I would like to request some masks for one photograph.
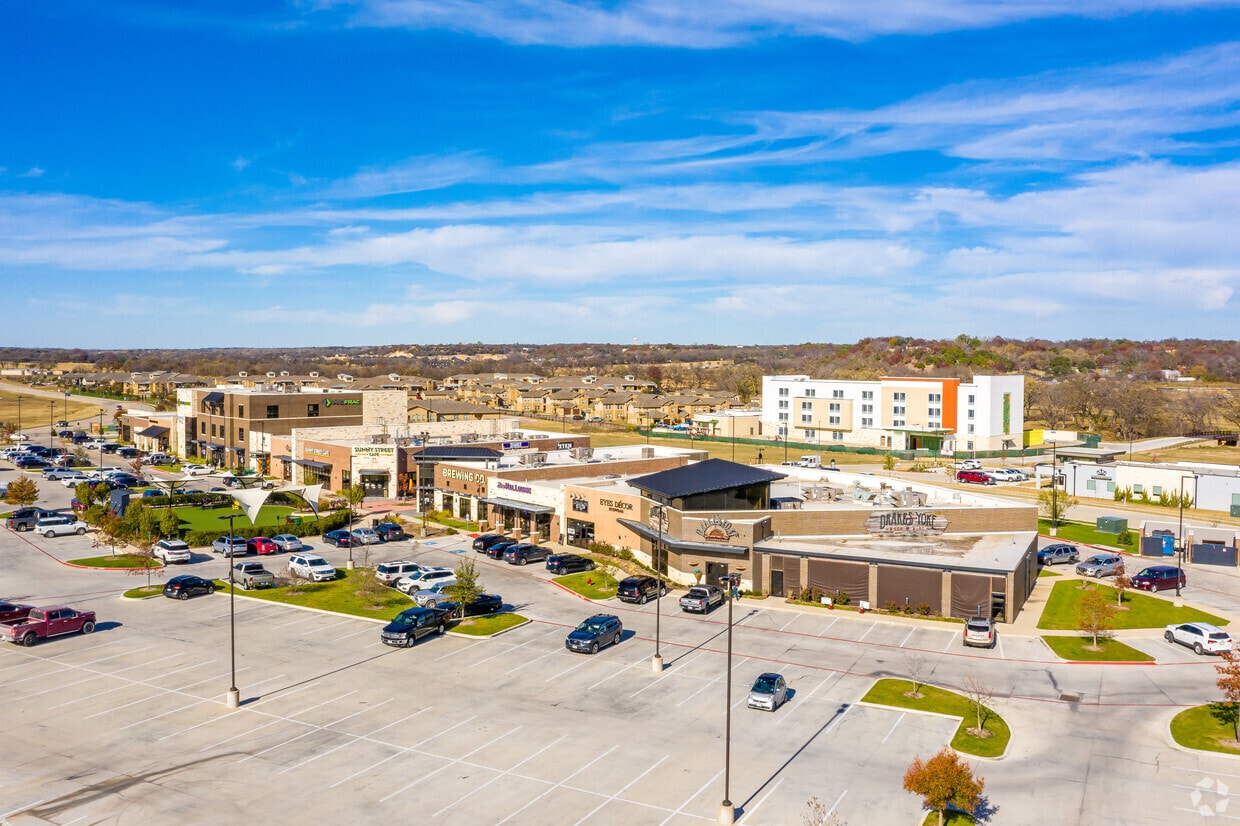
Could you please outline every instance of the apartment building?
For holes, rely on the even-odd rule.
[[[967,382],[954,378],[886,377],[873,381],[814,379],[804,375],[763,376],[762,417],[763,435],[805,443],[898,450],[926,450],[950,453],[1019,449],[1023,427],[1024,376],[1020,375],[998,376],[975,376]]]

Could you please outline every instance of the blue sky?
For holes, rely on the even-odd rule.
[[[524,0],[60,0],[12,0],[0,6],[0,275],[6,295],[5,345],[103,348],[589,341],[743,344],[852,341],[867,336],[1234,338],[1240,265],[1240,8],[1236,2],[861,2],[706,0],[583,3]]]

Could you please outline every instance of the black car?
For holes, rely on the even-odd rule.
[[[117,450],[117,455],[122,458],[131,460],[137,458],[142,452],[136,448],[130,447],[122,447]]]
[[[649,599],[656,598],[666,595],[668,587],[653,576],[634,576],[622,580],[617,587],[617,596],[621,601],[645,604]]]
[[[478,537],[473,541],[472,546],[475,551],[480,552],[485,552],[493,546],[502,542],[511,541],[506,537],[499,534],[487,534]]]
[[[459,617],[468,616],[480,616],[497,613],[503,609],[503,600],[501,596],[496,594],[481,594],[472,601],[462,607],[459,603],[442,603],[441,607],[449,609],[453,616]]]
[[[413,607],[403,611],[381,630],[381,641],[387,645],[402,647],[412,647],[421,637],[431,634],[441,635],[446,633],[450,612],[443,608],[433,608]]]
[[[409,537],[401,526],[395,523],[386,522],[375,525],[373,529],[384,542],[400,541]]]
[[[546,569],[556,575],[560,575],[594,570],[596,566],[592,560],[575,554],[564,553],[550,555],[546,561]]]
[[[338,547],[360,546],[361,542],[360,538],[343,529],[329,531],[323,535],[323,541],[328,544]]]
[[[525,565],[532,561],[542,561],[550,554],[546,547],[528,543],[517,543],[504,551],[503,558],[510,565]]]
[[[25,470],[30,469],[39,469],[51,466],[51,463],[41,457],[33,455],[19,458],[14,462],[17,468]]]
[[[502,559],[506,551],[519,543],[509,539],[503,541],[492,545],[485,550],[489,559]]]
[[[214,582],[197,576],[189,575],[179,575],[167,581],[162,592],[166,597],[184,600],[195,594],[214,594],[215,588]]]
[[[603,647],[621,642],[623,627],[619,618],[613,615],[601,614],[588,618],[567,635],[564,646],[572,651],[596,653]]]

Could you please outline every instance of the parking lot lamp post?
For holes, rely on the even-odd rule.
[[[733,610],[733,589],[738,583],[739,577],[734,573],[720,578],[720,585],[724,587],[728,606],[727,629],[727,647],[725,681],[725,739],[724,796],[720,806],[718,820],[719,824],[732,824],[735,820],[735,808],[730,798],[730,741],[732,662]]]
[[[64,414],[63,418],[68,422],[68,414],[67,409],[70,393],[70,391],[67,387],[64,392]]]
[[[657,505],[651,509],[651,514],[657,518],[658,539],[654,548],[654,567],[659,583],[656,593],[656,647],[652,662],[652,670],[657,673],[661,673],[663,669],[663,659],[660,652],[661,636],[661,597],[663,586],[663,568],[660,561],[663,539],[663,530],[665,515],[665,506]]]
[[[239,708],[240,699],[239,690],[236,684],[235,633],[235,592],[233,558],[231,553],[232,545],[232,538],[234,534],[233,521],[238,515],[231,513],[219,518],[228,520],[229,526],[229,546],[230,550],[229,559],[229,597],[230,609],[229,613],[230,623],[230,639],[231,681],[226,703],[229,709]]]
[[[1057,522],[1058,518],[1057,503],[1057,478],[1058,474],[1057,463],[1057,442],[1052,442],[1052,471],[1051,475],[1052,489],[1051,532],[1051,536],[1057,536]]]
[[[1182,605],[1180,578],[1182,574],[1182,560],[1185,552],[1183,516],[1184,506],[1184,483],[1187,477],[1182,475],[1180,486],[1179,509],[1179,521],[1176,558],[1177,562],[1177,574],[1174,605],[1178,607]]]

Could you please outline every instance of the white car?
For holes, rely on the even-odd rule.
[[[1000,468],[996,469],[984,471],[993,478],[999,481],[1025,481],[1029,478],[1027,474],[1020,470],[1013,468]]]
[[[1167,625],[1164,637],[1168,642],[1177,643],[1190,647],[1199,655],[1210,653],[1216,654],[1232,650],[1232,641],[1228,633],[1211,624],[1196,622]]]
[[[396,586],[397,590],[403,593],[412,595],[418,591],[427,589],[432,585],[448,577],[455,579],[455,574],[450,568],[438,567],[418,571],[397,581]]]
[[[80,535],[85,534],[89,526],[85,522],[66,516],[51,516],[38,521],[33,529],[35,534],[50,538],[60,535],[65,535],[73,533]]]
[[[158,541],[153,547],[152,551],[155,558],[166,564],[189,563],[192,558],[192,551],[187,543],[178,539],[165,538]]]
[[[975,459],[964,459],[952,463],[952,467],[957,470],[982,470],[982,465],[980,461]]]
[[[61,484],[67,488],[73,488],[82,482],[87,481],[89,477],[79,471],[63,472],[58,478],[61,482]]]
[[[289,534],[281,534],[271,537],[272,541],[281,552],[293,552],[301,550],[303,546],[301,539],[295,535]]]
[[[336,569],[322,557],[316,555],[298,554],[289,558],[288,570],[291,575],[314,581],[331,581],[336,579],[337,573]]]
[[[181,472],[191,477],[202,476],[207,476],[216,472],[215,468],[211,466],[198,464],[184,464],[181,468]]]
[[[12,433],[9,437],[10,441],[26,441],[30,438],[26,434],[22,433]]]

